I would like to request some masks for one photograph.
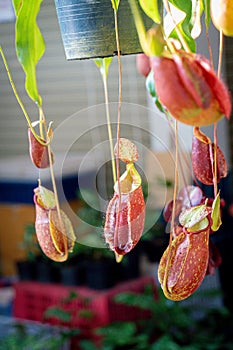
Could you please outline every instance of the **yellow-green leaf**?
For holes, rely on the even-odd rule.
[[[212,214],[211,212],[212,224],[211,228],[213,231],[217,231],[221,225],[222,224],[221,215],[220,201],[220,197],[219,193],[218,193],[213,202],[212,207]]]
[[[17,17],[21,8],[22,2],[21,0],[12,0],[13,5],[16,17]]]
[[[112,57],[107,57],[105,58],[98,58],[94,59],[94,61],[97,66],[98,67],[103,78],[106,77],[106,78],[108,77],[109,67],[112,61]]]
[[[112,6],[115,11],[117,11],[119,6],[120,0],[111,0]]]
[[[141,7],[148,17],[150,17],[156,24],[161,23],[161,19],[158,6],[157,0],[139,0],[140,5]]]
[[[210,8],[210,1],[212,0],[203,0],[203,4],[205,16],[205,23],[207,28],[209,27],[211,19]]]
[[[184,40],[185,40],[187,45],[192,52],[196,52],[196,43],[194,39],[192,37],[191,33],[193,26],[193,21],[194,9],[192,5],[192,0],[170,0],[170,3],[176,7],[178,9],[183,12],[185,16],[183,17],[185,18],[180,21],[178,21],[178,27],[182,35]],[[177,39],[177,35],[176,30],[176,29],[172,30],[169,36]],[[177,24],[177,20],[175,17],[175,21]]]
[[[165,45],[166,44],[163,36],[163,32],[162,25],[155,25],[154,27],[149,29],[146,34],[147,42],[147,44],[150,49],[151,54],[154,56],[161,56],[163,52]]]
[[[25,87],[28,94],[31,99],[41,107],[42,101],[38,91],[37,83],[36,66],[39,61],[43,55],[45,50],[45,45],[44,40],[36,21],[38,13],[39,13],[42,0],[37,1],[33,0],[13,0],[14,10],[15,8],[16,20],[15,34],[16,44],[16,51],[18,59],[22,66],[24,70],[26,78],[25,81]]]

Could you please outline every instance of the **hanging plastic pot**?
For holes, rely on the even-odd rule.
[[[55,0],[55,4],[65,53],[67,60],[106,57],[116,55],[117,49],[115,35],[114,11],[110,0]],[[121,55],[135,54],[142,52],[130,7],[127,1],[121,1],[118,11],[118,21],[120,45]],[[147,29],[151,28],[152,22],[141,11]]]

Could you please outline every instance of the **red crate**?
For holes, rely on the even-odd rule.
[[[106,299],[99,293],[86,287],[69,287],[56,284],[46,284],[34,282],[19,282],[14,285],[15,291],[15,297],[13,305],[13,316],[17,318],[25,319],[42,322],[48,322],[52,324],[59,324],[68,326],[72,328],[79,327],[89,327],[91,328],[106,324],[108,316],[106,313]],[[58,319],[52,318],[45,319],[44,315],[46,310],[54,306],[59,306],[63,309],[71,313],[71,320],[69,324],[63,323]],[[71,291],[77,293],[78,297],[68,303],[63,302],[67,297]],[[86,310],[90,310],[92,317],[89,318],[85,317],[81,317],[81,311]]]
[[[151,314],[149,310],[144,310],[139,307],[128,306],[123,304],[117,303],[114,299],[115,296],[121,293],[128,292],[137,293],[135,294],[140,294],[144,292],[146,286],[148,285],[152,286],[155,300],[158,299],[158,294],[154,279],[150,275],[142,278],[123,283],[109,290],[108,295],[108,315],[109,313],[108,323],[111,323],[115,321],[132,321],[149,318]]]
[[[15,297],[13,307],[13,316],[17,318],[25,319],[42,322],[48,322],[52,324],[67,326],[73,328],[82,328],[83,331],[89,331],[94,328],[106,325],[115,321],[128,321],[144,319],[150,316],[150,312],[141,309],[137,307],[126,306],[115,302],[114,298],[117,294],[128,291],[136,293],[142,293],[147,284],[153,285],[155,298],[157,298],[157,293],[153,277],[144,277],[120,284],[110,289],[102,291],[92,290],[85,287],[69,287],[56,284],[46,284],[34,282],[19,282],[15,284]],[[65,310],[70,312],[71,318],[69,324],[63,323],[59,320],[54,318],[45,319],[44,316],[45,311],[52,306],[60,306]],[[78,297],[68,302],[64,301],[71,291],[76,292]]]

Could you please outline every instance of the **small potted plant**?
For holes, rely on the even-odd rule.
[[[35,229],[34,224],[28,224],[25,228],[24,236],[23,237],[23,241],[19,243],[19,249],[23,250],[25,254],[25,259],[16,262],[17,272],[20,280],[36,280],[37,278],[37,270],[36,266],[37,262],[38,259],[41,254],[41,250],[39,246],[38,242],[35,236]]]

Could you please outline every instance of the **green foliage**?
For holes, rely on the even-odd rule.
[[[80,296],[76,291],[70,290],[68,294],[65,298],[61,298],[60,302],[57,305],[49,307],[45,312],[44,315],[45,320],[48,319],[52,318],[56,318],[58,320],[63,324],[67,325],[68,327],[73,317],[85,319],[91,321],[94,315],[93,311],[89,308],[89,305],[90,299],[85,297]],[[71,308],[72,302],[78,300],[82,303],[83,307],[82,309],[77,311],[73,308]],[[76,330],[76,334],[79,334],[79,330],[77,328]]]
[[[68,295],[60,301],[62,301],[62,303],[68,303],[78,298],[78,295],[76,291],[72,290],[70,290]]]
[[[124,349],[147,350],[217,350],[221,349],[228,350],[232,350],[232,343],[233,317],[227,309],[223,308],[203,310],[204,312],[202,317],[197,319],[192,315],[195,310],[194,306],[167,300],[159,289],[159,299],[155,299],[153,286],[149,285],[145,288],[144,293],[138,294],[130,292],[126,292],[116,295],[114,300],[119,304],[138,307],[144,310],[150,310],[151,315],[148,319],[140,320],[115,322],[96,329],[95,334],[101,337],[101,350],[119,350]],[[83,329],[61,330],[57,337],[50,337],[45,342],[42,332],[35,335],[28,334],[23,326],[19,326],[16,331],[1,341],[0,350],[31,350],[33,345],[33,350],[58,350],[61,345],[66,339],[70,339],[79,334]],[[59,305],[49,308],[46,312],[47,317],[55,317],[65,324],[69,325],[70,317],[78,310],[67,311],[66,305],[81,297],[75,291],[71,290],[65,298],[62,298]],[[80,340],[79,338],[78,343],[82,350],[98,350],[100,347],[91,340]],[[84,317],[91,321],[93,315],[88,308],[89,300],[87,299],[84,304],[85,308],[78,313],[80,317]],[[209,298],[216,296],[216,292],[212,290],[200,293],[200,297],[204,295]]]
[[[113,344],[115,344],[115,346],[121,346],[131,344],[135,344],[134,337],[136,333],[136,326],[134,323],[130,322],[117,322],[113,325],[108,325],[105,327],[100,328],[97,330],[97,334],[100,335],[104,336],[105,340],[105,346],[109,346]]]
[[[153,335],[153,333],[158,334],[164,333],[175,332],[176,336],[179,336],[180,332],[183,333],[183,329],[184,330],[189,327],[190,323],[190,313],[188,308],[182,307],[177,303],[168,302],[161,292],[158,300],[155,300],[153,291],[150,285],[145,290],[144,294],[136,294],[129,292],[120,294],[115,297],[116,302],[138,307],[144,310],[150,310],[152,313],[152,317],[145,321],[146,325],[145,329],[149,337]]]
[[[29,332],[26,326],[22,323],[16,323],[8,335],[1,338],[0,346],[0,350],[46,350],[57,350],[62,349],[71,335],[71,332],[68,330],[57,330],[55,334],[51,333],[48,337],[48,330],[44,328],[39,329],[37,332]]]
[[[146,13],[148,17],[149,17],[156,23],[161,23],[161,19],[159,11],[158,3],[157,0],[139,0],[139,3],[144,12]]]
[[[19,248],[24,250],[26,255],[27,260],[31,261],[35,261],[39,254],[40,256],[41,254],[41,249],[39,245],[36,237],[35,228],[34,224],[27,224],[25,227],[25,233],[24,231],[23,241],[19,243]]]
[[[99,259],[103,257],[115,258],[113,252],[109,251],[106,247],[102,237],[103,231],[103,220],[104,222],[103,214],[100,210],[94,209],[99,207],[99,200],[97,196],[93,190],[86,189],[82,189],[82,191],[78,192],[77,195],[80,200],[81,204],[80,208],[78,209],[77,214],[80,220],[79,227],[79,232],[80,236],[85,235],[88,230],[87,226],[91,224],[91,234],[98,242],[98,244],[102,243],[102,248],[95,248],[86,244],[77,243],[75,246],[75,250],[74,254],[83,254],[90,258]],[[91,203],[91,205],[88,204]]]
[[[220,194],[218,193],[214,200],[213,204],[212,205],[212,210],[211,215],[212,223],[211,228],[213,231],[217,231],[220,227],[222,223],[221,216],[221,203]]]
[[[120,0],[111,0],[112,6],[115,12],[116,10],[117,12],[120,2]]]
[[[112,61],[112,57],[107,57],[105,58],[98,58],[94,59],[94,61],[99,69],[103,79],[108,77],[109,69],[109,67]]]
[[[203,309],[203,316],[200,318],[194,318],[195,307],[190,304],[179,303],[170,301],[166,299],[160,289],[158,300],[155,300],[152,287],[150,284],[141,295],[130,292],[121,293],[115,297],[115,301],[120,304],[138,307],[142,309],[151,311],[151,317],[145,320],[136,320],[133,322],[116,322],[98,329],[97,334],[103,337],[101,349],[108,350],[132,349],[151,350],[214,350],[221,349],[228,350],[232,349],[232,343],[233,317],[225,308],[213,309]],[[96,350],[99,348],[90,341],[86,340],[80,343],[81,350]],[[204,293],[207,298],[217,294],[211,290],[200,293],[200,296]]]
[[[65,323],[69,323],[71,320],[72,315],[71,311],[66,311],[60,307],[49,307],[45,312],[44,317],[47,318],[54,318],[58,319],[63,322]]]
[[[196,45],[195,41],[192,37],[191,33],[193,26],[193,18],[194,12],[193,14],[192,0],[170,0],[171,3],[180,10],[184,12],[185,16],[184,20],[180,23],[178,25],[183,37],[187,43],[191,51],[194,52],[196,51]],[[177,38],[177,34],[175,30],[171,33],[171,37],[173,37]]]
[[[16,33],[15,31],[16,49],[17,57],[23,68],[26,76],[25,87],[28,94],[30,98],[40,106],[41,106],[42,102],[41,98],[38,92],[37,83],[36,68],[37,64],[43,55],[45,50],[45,45],[44,40],[36,21],[38,13],[39,13],[42,0],[37,1],[33,0],[25,0],[21,1],[17,0],[13,0],[14,7],[16,16]]]
[[[210,8],[210,1],[212,0],[203,0],[204,11],[205,15],[205,22],[207,29],[209,26],[211,21]]]
[[[151,69],[151,71],[147,77],[146,80],[146,87],[152,98],[155,104],[159,110],[163,113],[165,112],[164,108],[160,102],[159,101],[155,88],[154,80],[153,76],[153,72]]]

